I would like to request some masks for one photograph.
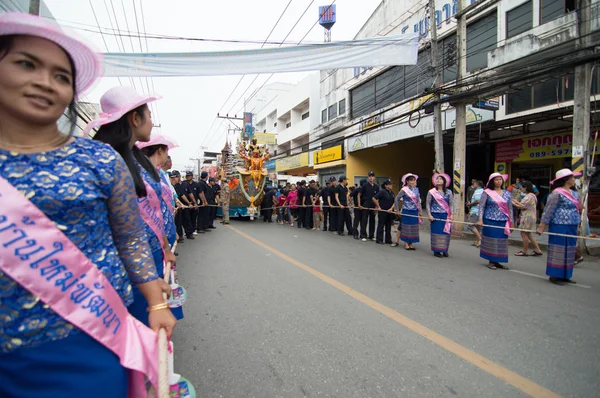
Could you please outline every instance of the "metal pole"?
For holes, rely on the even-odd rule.
[[[465,204],[465,199],[464,190],[465,186],[466,146],[466,105],[463,101],[454,105],[456,108],[456,123],[454,139],[454,157],[453,174],[454,206],[454,218],[458,221],[464,221]],[[457,20],[457,82],[461,82],[466,75],[466,43],[467,39],[466,30],[466,15],[462,13],[463,1],[457,1],[458,9],[457,14],[461,15]],[[464,229],[464,224],[457,223],[454,230],[460,234]]]
[[[30,0],[29,7],[29,14],[38,15],[39,17],[40,13],[40,0]]]
[[[433,113],[434,137],[435,142],[434,144],[435,158],[434,171],[440,173],[444,172],[444,162],[443,139],[442,120],[439,87],[441,86],[441,76],[439,64],[439,54],[437,36],[437,23],[435,9],[435,0],[429,0],[429,24],[431,28],[431,61],[434,72],[434,99],[435,103]]]

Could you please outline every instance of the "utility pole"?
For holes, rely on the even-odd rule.
[[[583,213],[584,217],[581,218],[581,225],[580,234],[585,235],[588,227],[587,214],[587,200],[589,184],[593,170],[589,170],[587,166],[589,156],[594,155],[589,153],[590,125],[590,105],[591,75],[592,63],[576,66],[574,74],[574,97],[573,120],[572,167],[572,171],[584,173],[580,179],[580,191],[583,202]],[[592,45],[590,36],[592,15],[591,6],[591,0],[580,0],[577,12],[578,16],[578,24],[579,38],[577,44],[580,49],[588,48]],[[578,243],[581,250],[585,248],[585,241],[580,239]]]
[[[454,104],[456,111],[456,123],[454,139],[453,189],[454,193],[454,218],[458,221],[464,221],[465,201],[465,194],[464,190],[465,186],[466,148],[466,104],[462,102]],[[457,82],[462,82],[466,75],[466,54],[467,50],[466,45],[467,41],[466,28],[466,13],[463,12],[463,1],[459,0],[457,3],[458,8],[456,16],[457,20]],[[455,231],[460,235],[464,229],[464,224],[458,222],[455,226]]]
[[[40,13],[40,0],[30,0],[29,9],[29,14],[38,15],[39,17]]]
[[[439,90],[441,85],[441,76],[439,64],[439,55],[437,35],[437,23],[435,9],[435,0],[429,0],[429,24],[431,28],[431,53],[432,65],[434,72],[434,78],[433,82],[434,96],[433,120],[434,130],[434,144],[435,158],[434,171],[440,173],[444,173],[444,160],[443,139],[442,120],[440,98]]]

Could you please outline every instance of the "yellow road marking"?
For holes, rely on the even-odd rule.
[[[405,316],[375,300],[367,296],[299,261],[271,247],[236,228],[228,225],[228,228],[286,261],[311,274],[331,286],[341,291],[377,311],[410,330],[422,336],[441,347],[486,372],[504,381],[532,397],[557,398],[561,396],[524,377],[457,343]]]

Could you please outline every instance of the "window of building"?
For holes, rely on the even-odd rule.
[[[286,129],[291,127],[292,125],[291,121],[287,123],[286,124]]]
[[[492,49],[497,47],[497,16],[495,12],[472,23],[467,26],[467,71],[472,72],[472,71],[482,69],[487,67],[487,53]]]
[[[302,120],[304,120],[308,118],[309,118],[310,114],[310,112],[305,112],[307,113],[302,114]]]
[[[511,10],[506,13],[507,27],[506,29],[507,33],[507,38],[513,37],[530,30],[533,28],[533,5],[531,0]]]
[[[351,110],[353,117],[355,117],[371,113],[375,109],[375,79],[370,79],[370,80],[351,91]]]
[[[576,8],[576,0],[540,0],[540,13],[541,25],[551,21],[563,16],[564,15],[575,10]]]
[[[327,118],[327,109],[323,109],[325,110],[322,110],[322,114],[321,123],[326,123],[328,119]]]
[[[277,127],[277,122],[275,122],[273,126],[276,127]]]
[[[343,99],[338,103],[338,114],[341,115],[345,114],[346,110],[346,101],[347,100]]]
[[[329,106],[328,111],[328,117],[330,121],[337,117],[337,104],[332,104],[334,105]]]

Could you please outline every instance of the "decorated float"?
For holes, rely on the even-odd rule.
[[[231,218],[248,217],[252,219],[258,214],[257,208],[259,207],[264,195],[264,188],[268,171],[264,167],[264,162],[269,159],[270,155],[268,149],[263,145],[257,144],[257,140],[254,137],[250,142],[239,140],[236,145],[236,151],[233,151],[228,141],[222,151],[222,154],[217,166],[220,181],[224,184],[224,177],[227,177],[230,190],[229,214]],[[217,208],[217,215],[222,217],[222,207]]]

